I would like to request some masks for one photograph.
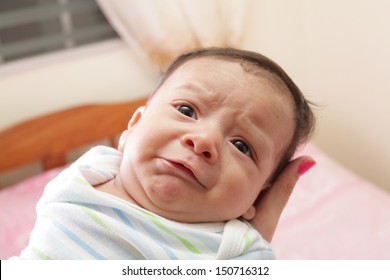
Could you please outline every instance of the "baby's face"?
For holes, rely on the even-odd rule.
[[[143,208],[170,219],[183,222],[206,222],[223,221],[242,216],[249,218],[253,215],[253,203],[274,170],[282,153],[290,142],[294,128],[293,121],[292,101],[288,95],[278,92],[279,88],[275,83],[245,71],[238,63],[212,58],[199,58],[186,63],[174,72],[155,94],[142,115],[134,117],[129,133],[124,142],[124,155],[120,173],[120,179],[125,190]]]

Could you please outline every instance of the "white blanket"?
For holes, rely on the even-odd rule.
[[[29,244],[20,255],[20,259],[273,259],[274,255],[271,247],[250,224],[245,221],[236,219],[223,223],[209,223],[189,224],[179,223],[166,219],[119,198],[97,190],[92,186],[114,178],[118,172],[122,154],[114,149],[100,146],[92,149],[47,185],[43,195],[37,206],[37,220],[31,235]]]

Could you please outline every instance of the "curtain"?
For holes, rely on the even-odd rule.
[[[254,0],[139,0],[97,0],[100,7],[113,27],[135,55],[141,59],[146,66],[154,71],[160,71],[175,57],[182,52],[201,47],[217,46],[241,48],[246,34],[248,15],[258,1]]]

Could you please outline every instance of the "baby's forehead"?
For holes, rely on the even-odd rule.
[[[268,112],[268,108],[275,108],[268,114],[273,114],[277,107],[282,107],[290,112],[294,109],[293,100],[286,85],[275,75],[259,66],[249,62],[237,59],[225,59],[217,57],[201,57],[189,61],[182,65],[182,69],[177,69],[178,72],[173,79],[173,87],[178,86],[185,89],[181,94],[185,95],[188,93],[208,97],[202,99],[219,105],[223,104],[251,111],[251,115],[255,116],[259,114],[264,115],[259,110],[261,107]],[[229,63],[231,65],[219,64],[216,66],[212,63],[216,61]],[[231,102],[218,102],[222,99]],[[266,109],[264,104],[267,104]]]
[[[262,82],[267,84],[275,88],[277,93],[278,92],[286,94],[289,94],[289,89],[280,77],[272,71],[266,65],[262,66],[251,61],[239,58],[226,56],[205,56],[203,57],[199,57],[191,59],[185,62],[179,66],[171,75],[182,68],[186,68],[190,65],[199,61],[205,61],[211,65],[212,65],[213,61],[220,61],[233,63],[241,66],[242,69],[249,74],[251,74]]]
[[[294,107],[293,103],[288,102],[293,100],[291,93],[283,81],[275,74],[252,62],[241,59],[229,57],[206,56],[193,58],[182,63],[160,82],[153,95],[159,91],[160,87],[164,87],[177,86],[177,83],[183,85],[196,83],[200,80],[206,79],[211,75],[213,71],[219,72],[234,65],[243,70],[243,73],[247,73],[249,75],[241,75],[239,78],[228,72],[224,72],[226,76],[231,76],[230,79],[224,79],[222,83],[218,79],[212,82],[220,82],[218,86],[227,90],[228,92],[230,86],[238,82],[245,84],[253,80],[258,87],[266,86],[273,89],[270,92],[284,98],[285,101]],[[264,93],[261,89],[257,90],[254,87],[254,92],[259,95],[263,95]],[[231,71],[235,72],[234,67]],[[217,63],[219,62],[226,62],[224,63]]]

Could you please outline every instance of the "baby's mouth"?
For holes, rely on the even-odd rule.
[[[170,161],[170,162],[173,166],[187,174],[194,179],[197,180],[196,176],[195,175],[191,169],[187,168],[184,164],[176,162]]]
[[[166,159],[167,162],[181,173],[184,174],[184,179],[189,179],[195,181],[201,186],[204,188],[206,188],[199,180],[193,170],[189,167],[188,167],[183,163],[172,160],[168,160]]]

